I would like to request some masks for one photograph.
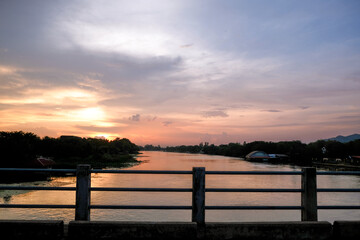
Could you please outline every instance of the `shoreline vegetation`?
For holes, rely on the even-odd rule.
[[[15,131],[11,132],[0,131],[0,151],[1,153],[0,168],[37,168],[50,167],[54,169],[74,169],[79,164],[89,164],[94,168],[121,168],[141,163],[135,157],[139,152],[139,147],[126,138],[117,138],[111,141],[104,138],[83,138],[75,136],[63,136],[56,138],[47,137],[41,138],[30,132]],[[49,174],[37,174],[29,173],[13,174],[4,172],[0,176],[0,182],[19,182],[46,179]],[[46,159],[47,166],[41,166],[37,160],[41,156]]]
[[[315,142],[307,144],[297,141],[270,142],[260,141],[256,141],[248,143],[233,143],[218,145],[210,144],[206,142],[195,145],[166,147],[154,146],[152,145],[138,146],[126,138],[110,140],[103,138],[83,138],[75,136],[61,136],[57,138],[46,137],[42,138],[30,132],[15,131],[11,132],[0,131],[0,149],[1,153],[0,164],[0,168],[35,168],[50,167],[54,169],[74,169],[79,164],[89,164],[94,168],[123,168],[142,163],[135,158],[140,151],[159,151],[189,153],[196,153],[244,158],[249,152],[262,150],[267,153],[282,154],[289,156],[285,161],[272,161],[272,163],[285,163],[303,166],[317,166],[329,168],[344,169],[360,169],[360,140],[355,140],[345,143],[332,140],[319,140]],[[5,172],[0,175],[0,182],[17,182],[32,181],[41,179],[46,180],[49,174],[35,174],[29,173],[13,174]],[[46,158],[52,163],[47,166],[36,165],[36,160],[41,156]]]
[[[355,169],[360,169],[360,140],[355,140],[344,143],[333,140],[318,140],[318,141],[307,144],[297,141],[268,142],[262,141],[256,141],[248,143],[233,143],[218,145],[210,144],[206,142],[195,145],[185,146],[185,145],[163,148],[160,146],[146,145],[140,148],[141,151],[162,151],[169,152],[192,153],[198,153],[212,155],[219,155],[224,156],[237,157],[245,159],[247,154],[254,151],[263,151],[270,154],[282,154],[288,156],[285,160],[271,161],[271,163],[285,163],[303,166],[317,166],[330,168]]]

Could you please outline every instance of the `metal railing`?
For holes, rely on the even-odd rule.
[[[192,221],[202,224],[205,222],[205,210],[301,210],[301,221],[317,221],[318,217],[318,209],[360,209],[360,206],[338,205],[331,205],[317,206],[317,192],[360,192],[360,188],[317,188],[316,183],[316,179],[317,175],[360,175],[360,171],[339,171],[317,172],[315,168],[302,168],[302,171],[207,171],[202,167],[194,167],[192,171],[170,171],[148,170],[92,170],[90,165],[78,165],[77,169],[30,169],[8,168],[0,168],[0,172],[30,172],[61,173],[69,173],[76,174],[76,187],[50,187],[28,186],[0,186],[0,190],[43,190],[66,191],[76,191],[76,201],[74,205],[17,204],[0,204],[0,208],[71,208],[75,209],[75,220],[90,220],[90,209],[152,209],[181,210],[192,210]],[[104,174],[108,173],[125,174],[185,174],[192,175],[193,184],[192,188],[135,188],[91,187],[91,173],[100,173]],[[125,191],[129,192],[133,191],[142,192],[192,192],[192,206],[142,205],[96,205],[90,204],[90,195],[91,191]],[[277,193],[281,192],[286,193],[301,193],[301,206],[205,206],[205,192],[256,192]],[[301,188],[297,189],[289,188],[205,188],[205,175],[301,175]]]

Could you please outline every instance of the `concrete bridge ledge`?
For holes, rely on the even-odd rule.
[[[360,239],[360,221],[335,221],[333,227],[333,231],[334,239],[351,240],[356,240]]]
[[[48,239],[55,240],[63,238],[64,228],[64,224],[62,220],[57,221],[57,220],[53,221],[47,220],[41,221],[43,220],[0,220],[0,226],[1,240],[9,240],[32,239],[38,239],[42,240]]]
[[[286,239],[291,240],[314,239],[318,240],[327,239],[331,239],[332,231],[332,225],[328,222],[251,222],[247,223],[243,222],[238,223],[234,222],[235,223],[205,223],[205,236],[206,240],[242,239],[251,240],[260,239],[264,240],[269,239]]]
[[[70,221],[68,228],[68,234],[70,239],[121,239],[167,239],[181,239],[192,240],[197,238],[197,224],[190,222],[134,222],[112,221]]]
[[[196,239],[203,240],[221,240],[244,239],[250,240],[254,239],[271,240],[275,239],[304,240],[318,239],[331,240],[339,239],[344,240],[354,240],[360,239],[360,221],[335,221],[333,225],[328,222],[247,222],[208,222],[198,225],[192,222],[136,222],[114,221],[72,221],[68,224],[64,225],[63,221],[35,220],[0,220],[1,240],[44,239],[58,240],[63,239],[85,239],[89,240],[102,239],[119,239],[128,240],[143,239],[172,240],[181,239],[192,240]]]

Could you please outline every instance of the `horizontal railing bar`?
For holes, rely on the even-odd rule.
[[[360,171],[327,171],[325,172],[319,171],[318,170],[317,175],[360,175]]]
[[[90,191],[129,191],[150,192],[192,192],[192,188],[109,188],[93,187]],[[204,190],[207,192],[302,192],[301,189],[250,189],[245,188],[241,189],[231,188],[208,188]],[[49,187],[27,186],[0,186],[0,190],[43,190],[66,191],[75,191],[77,187]],[[345,189],[321,188],[316,191],[318,192],[360,192],[360,189]]]
[[[331,210],[331,209],[335,210],[340,209],[338,210],[349,209],[360,209],[360,206],[356,206],[342,205],[333,206],[329,205],[330,206],[319,206],[316,208],[321,209],[326,209]]]
[[[232,175],[300,175],[303,173],[300,171],[206,171],[206,174],[211,174]],[[137,174],[192,174],[192,171],[181,171],[175,170],[177,171],[167,170],[112,170],[92,169],[91,172],[94,173],[114,173]],[[0,171],[4,172],[4,171],[27,172],[57,172],[76,173],[76,169],[45,169],[39,168],[41,169],[33,168],[0,168]],[[360,171],[318,171],[316,175],[360,175]]]
[[[192,174],[192,171],[179,171],[161,170],[104,170],[95,169],[91,170],[91,173],[115,173],[132,174]]]
[[[303,208],[300,206],[205,206],[205,209],[210,210],[299,210]],[[347,209],[360,209],[360,206],[342,206],[338,205],[340,206],[318,206],[318,209],[322,209],[335,210],[340,209],[338,210]]]
[[[303,173],[300,171],[205,171],[206,174],[221,175],[300,175]]]
[[[132,191],[151,192],[192,192],[192,189],[190,188],[115,188],[97,187],[93,187],[92,186],[91,191]]]
[[[300,210],[303,208],[300,206],[205,206],[205,209],[208,210]]]
[[[90,205],[90,209],[144,209],[163,210],[185,210],[192,209],[192,207],[190,206],[168,206],[150,205]]]
[[[356,188],[352,189],[338,188],[319,188],[318,187],[317,192],[360,192],[360,189],[358,188],[354,189]]]
[[[208,192],[302,192],[302,189],[265,189],[257,188],[259,189],[249,188],[242,188],[238,189],[234,188],[206,188],[205,191]]]
[[[91,205],[90,208],[93,209],[149,209],[160,210],[164,209],[171,210],[171,209],[176,210],[181,210],[192,209],[192,206],[160,206],[156,205],[154,206],[148,205],[142,206],[144,205]],[[278,210],[297,210],[301,209],[301,206],[205,206],[205,209],[210,210],[269,210],[273,209]],[[37,204],[39,205],[27,204],[0,204],[0,208],[75,208],[75,205],[45,205]],[[347,209],[360,209],[360,206],[338,206],[318,206],[318,209],[331,209],[335,210],[340,209],[338,210]]]
[[[0,171],[5,172],[7,171],[12,172],[53,172],[70,173],[76,173],[76,169],[45,169],[27,168],[0,168]]]
[[[30,186],[0,186],[0,190],[48,190],[65,191],[75,191],[76,189],[76,187],[48,187]]]
[[[34,204],[0,204],[0,208],[75,208],[75,205],[52,205]]]
[[[109,188],[93,187],[90,191],[129,191],[150,192],[192,192],[192,188]],[[204,190],[207,192],[302,192],[302,189],[255,189],[239,188],[241,189],[233,188],[208,188]],[[75,191],[77,187],[49,187],[27,186],[0,186],[0,190],[43,190],[66,191]],[[323,188],[319,188],[316,192],[360,192],[360,189]]]

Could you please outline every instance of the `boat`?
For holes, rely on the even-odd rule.
[[[40,156],[34,159],[29,163],[28,167],[33,168],[50,168],[56,163],[51,159],[46,157]]]

